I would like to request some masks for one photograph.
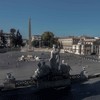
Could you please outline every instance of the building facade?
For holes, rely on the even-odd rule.
[[[91,37],[67,37],[65,38],[59,38],[59,41],[63,48],[66,52],[72,53],[80,55],[89,55],[94,54],[99,55],[99,53],[100,49],[99,51],[100,45],[100,39],[98,39]]]
[[[10,33],[6,33],[2,32],[1,34],[0,32],[0,46],[1,44],[5,45],[6,47],[10,47],[11,46]],[[3,36],[6,42],[7,43],[3,44],[2,38],[1,37]]]
[[[73,53],[73,45],[79,43],[77,42],[81,39],[74,37],[61,37],[59,38],[58,39],[59,43],[60,43],[62,48],[66,51],[72,53]]]

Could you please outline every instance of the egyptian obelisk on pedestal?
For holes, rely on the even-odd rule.
[[[100,62],[100,44],[99,46],[99,49],[98,58]]]
[[[28,22],[29,26],[28,28],[29,32],[29,40],[28,44],[25,45],[25,47],[21,47],[21,52],[33,51],[33,49],[31,43],[31,38],[32,40],[31,35],[31,19],[29,19],[29,24]]]
[[[31,43],[31,38],[32,40],[31,35],[31,17],[29,20],[29,51],[32,51],[33,49]]]

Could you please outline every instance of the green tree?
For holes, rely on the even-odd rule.
[[[57,37],[56,36],[53,40],[53,44],[56,44],[56,46],[60,46],[60,42],[59,42]]]
[[[33,42],[32,40],[32,46],[35,47],[39,47],[39,41],[38,40],[34,40]]]
[[[54,38],[54,36],[53,32],[52,32],[46,31],[48,32],[44,32],[41,37],[43,45],[46,46],[52,47]]]
[[[16,31],[16,29],[12,28],[10,30],[11,35],[12,33],[13,35]]]
[[[23,43],[22,36],[19,31],[20,30],[17,30],[16,37],[16,41],[15,45],[20,47],[20,45],[21,47]]]
[[[15,46],[16,42],[16,36],[15,35],[16,29],[12,28],[10,30],[10,37],[11,43],[11,47]]]

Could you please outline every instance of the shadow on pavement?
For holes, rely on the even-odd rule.
[[[53,90],[49,90],[51,89],[39,92],[36,92],[36,93],[32,91],[30,91],[27,89],[23,91],[19,91],[20,92],[22,93],[15,92],[14,94],[12,93],[6,93],[8,94],[4,93],[2,94],[1,92],[0,96],[0,100],[82,100],[84,99],[89,100],[93,99],[94,100],[96,97],[96,100],[99,100],[100,98],[99,99],[100,95],[100,81],[93,83],[84,83],[86,84],[82,83],[74,84],[73,83],[71,91],[61,90],[63,91],[59,90],[60,91]]]

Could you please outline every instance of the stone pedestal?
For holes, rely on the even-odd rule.
[[[4,89],[11,89],[15,88],[15,80],[14,76],[11,75],[11,73],[7,73],[7,74],[4,84]]]

